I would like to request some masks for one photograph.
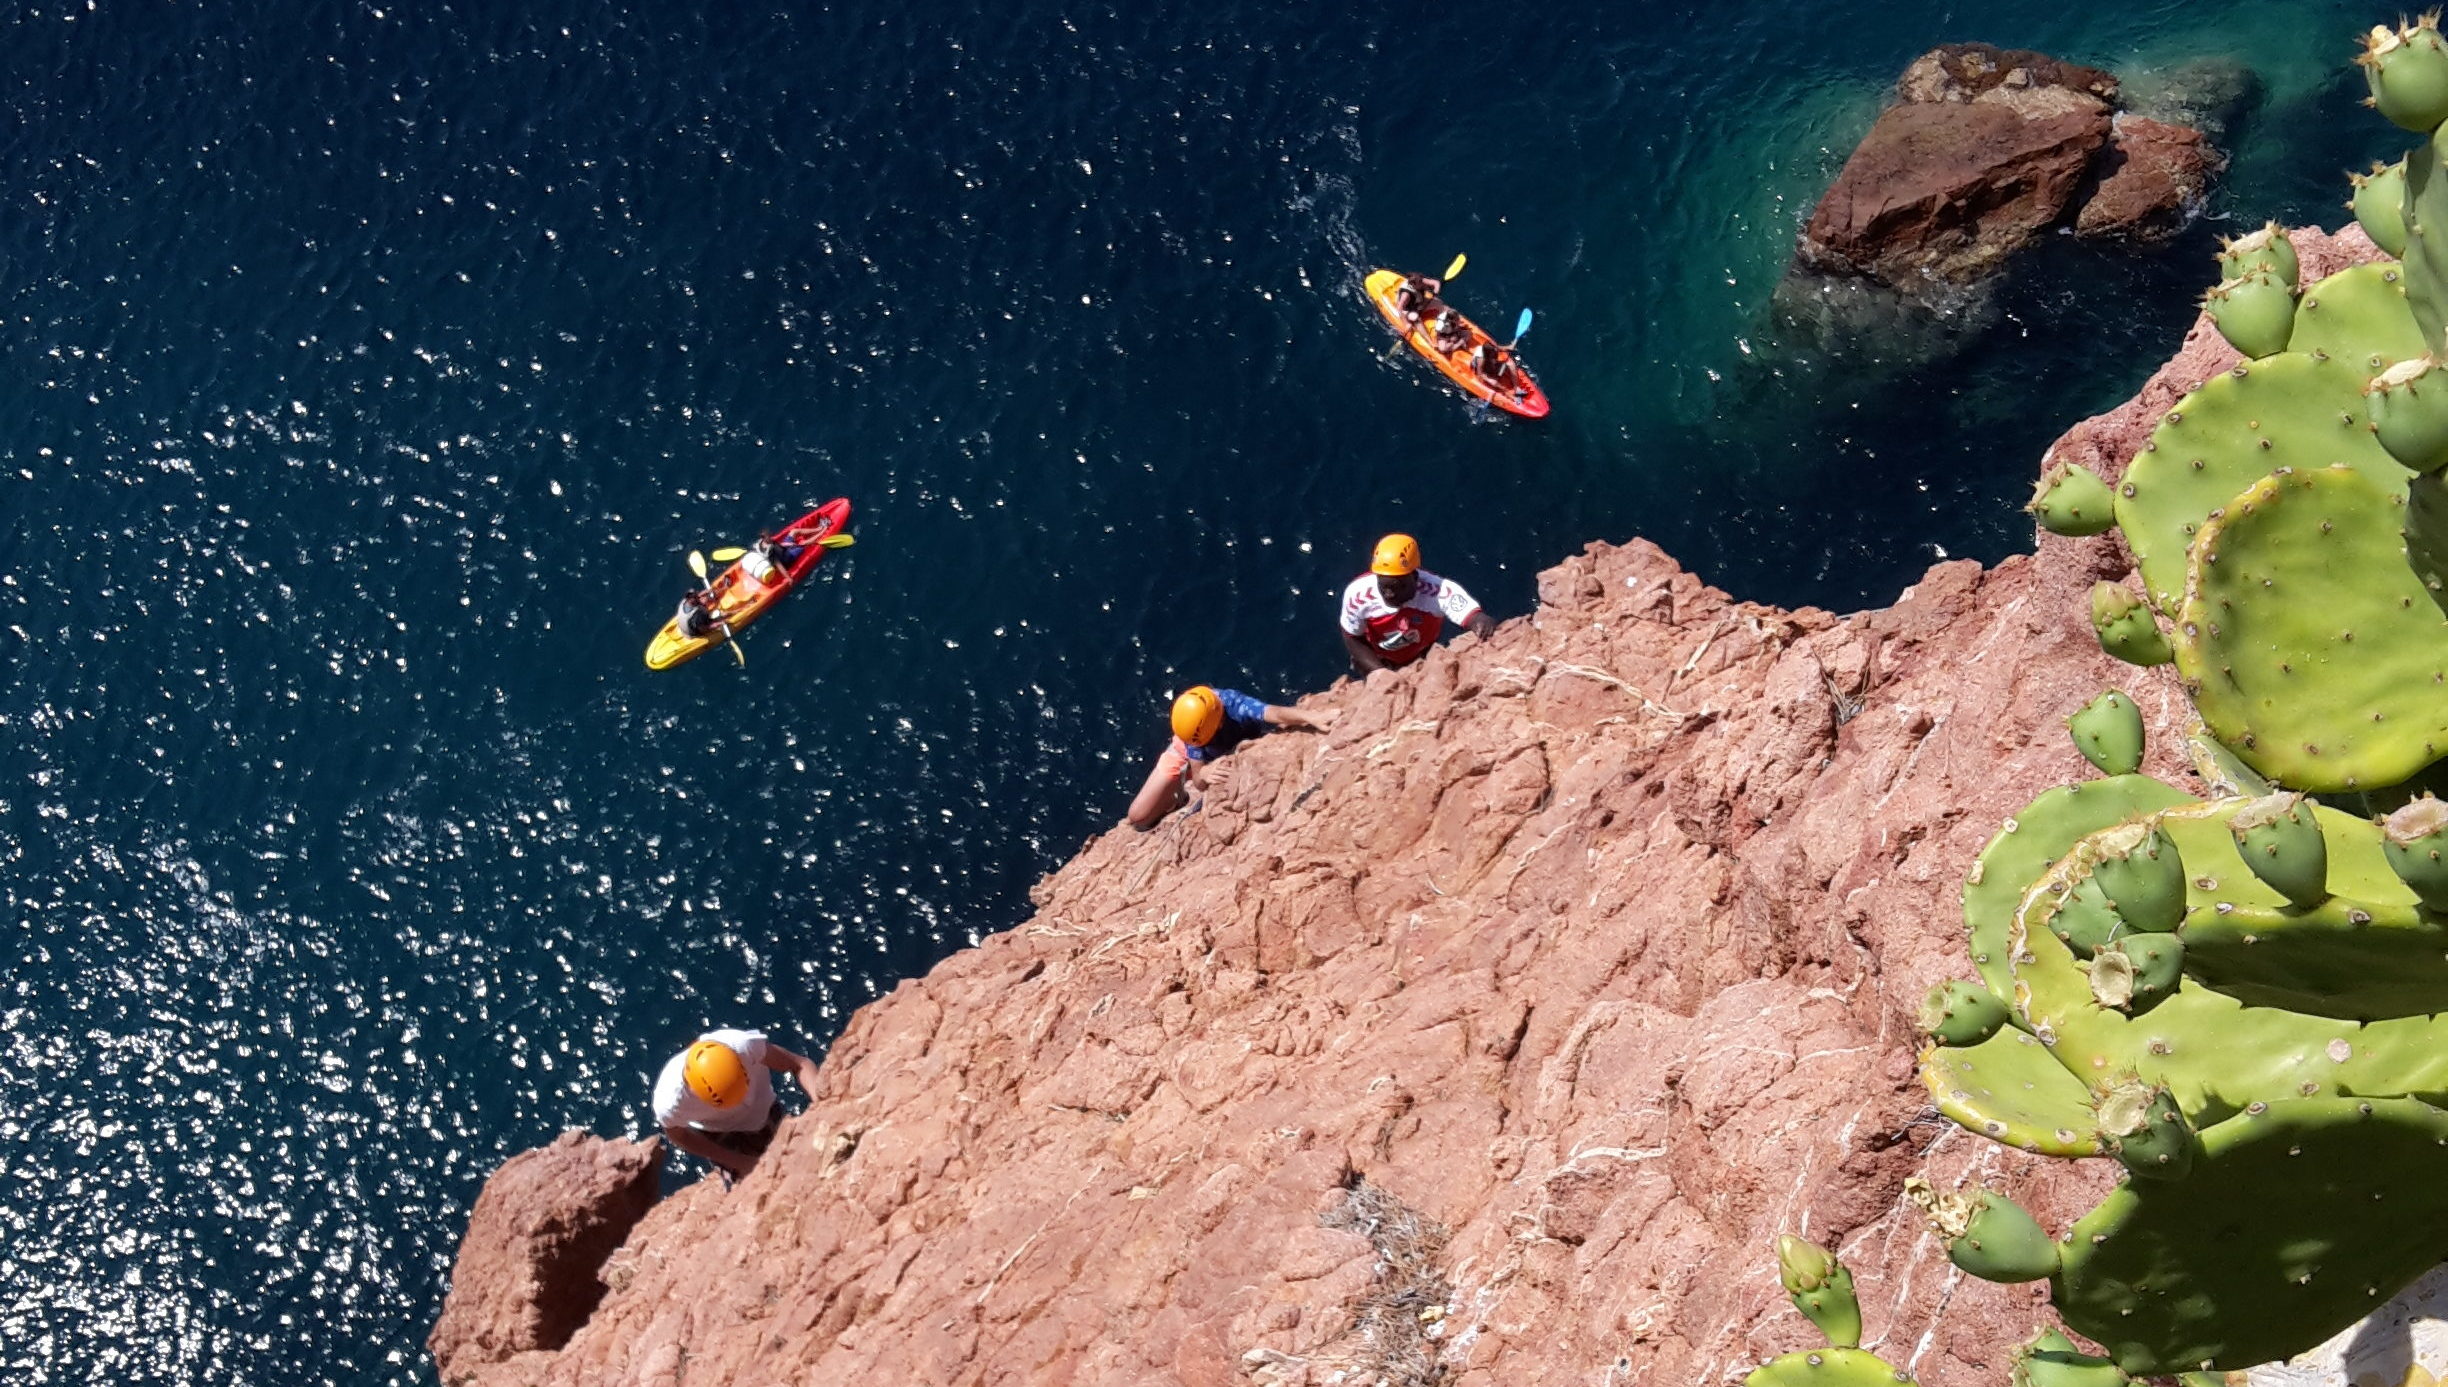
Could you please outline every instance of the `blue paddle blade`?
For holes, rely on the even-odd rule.
[[[1520,313],[1513,335],[1515,340],[1526,334],[1532,324],[1533,318],[1532,310],[1526,307]]]

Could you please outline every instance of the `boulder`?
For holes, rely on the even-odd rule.
[[[2117,115],[2109,146],[2098,160],[2096,185],[2083,202],[2074,221],[2074,232],[2081,237],[2122,240],[2139,245],[2160,245],[2176,236],[2198,211],[2215,177],[2226,168],[2227,159],[2199,131],[2128,114]]]
[[[1890,107],[1859,146],[1805,228],[1797,256],[1804,266],[1821,271],[1859,274],[1905,290],[1923,284],[1962,285],[1983,277],[2063,215],[2086,180],[2092,156],[2107,141],[2112,120],[2105,104],[2035,119],[2002,104],[1912,103]]]
[[[442,1382],[452,1387],[517,1354],[561,1349],[592,1314],[607,1290],[599,1272],[655,1202],[663,1153],[661,1140],[606,1140],[571,1130],[548,1146],[516,1155],[487,1181],[476,1203],[456,1261],[450,1292],[427,1344]]]
[[[2147,246],[2171,238],[2195,212],[2225,160],[2190,128],[2118,113],[2121,85],[2106,72],[2025,51],[1958,43],[1917,58],[1898,81],[1895,103],[1881,114],[1814,211],[1797,244],[1796,267],[1807,275],[1852,277],[1875,282],[1923,308],[1952,309],[2019,250],[2051,228],[2071,225],[2079,234]]]
[[[1897,102],[1915,104],[1987,102],[2025,109],[2057,106],[2066,99],[2087,97],[2103,106],[2114,105],[2120,97],[2119,79],[2102,70],[2069,63],[2032,51],[2002,49],[1985,43],[1947,44],[1917,58],[1897,81]]]

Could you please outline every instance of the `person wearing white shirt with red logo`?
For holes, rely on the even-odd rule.
[[[1495,622],[1460,584],[1421,569],[1418,543],[1406,534],[1389,534],[1379,541],[1373,553],[1370,571],[1354,579],[1345,589],[1341,611],[1341,629],[1357,675],[1408,665],[1432,647],[1449,619],[1484,639],[1495,630]]]

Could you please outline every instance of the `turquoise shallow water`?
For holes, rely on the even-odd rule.
[[[2266,88],[2215,214],[2342,220],[2337,170],[2394,151],[2342,64],[2365,10],[2333,5],[1611,7],[1550,19],[1253,5],[731,8],[543,3],[512,10],[308,3],[78,3],[17,6],[0,33],[0,892],[15,938],[0,978],[0,1374],[19,1382],[385,1382],[429,1379],[419,1347],[482,1174],[565,1126],[635,1129],[653,1066],[705,1022],[740,1022],[821,1046],[850,1009],[1026,909],[1025,886],[1121,813],[1174,687],[1203,679],[1288,695],[1338,674],[1331,596],[1379,531],[1402,526],[1502,615],[1526,610],[1537,570],[1587,540],[1645,534],[1745,597],[1846,607],[1887,600],[1939,553],[1994,559],[2026,542],[2014,505],[2046,440],[2138,384],[2188,320],[2209,230],[2161,264],[2054,247],[2005,298],[2002,324],[1944,369],[1865,370],[1780,343],[1763,306],[1796,225],[1913,52],[1973,36],[2139,69],[2218,52],[2250,60]],[[649,677],[638,655],[684,582],[679,557],[846,492],[863,542],[748,636],[745,675],[719,658]],[[1491,324],[1537,309],[1525,356],[1559,403],[1542,427],[1486,419],[1386,345],[1356,286],[1370,264],[1431,268],[1469,251],[1456,301]]]

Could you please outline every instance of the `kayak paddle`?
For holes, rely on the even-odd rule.
[[[1511,340],[1505,345],[1508,352],[1525,335],[1532,325],[1533,315],[1531,308],[1525,307],[1520,314]]]
[[[691,550],[687,556],[687,564],[694,575],[702,582],[708,581],[707,559],[702,552]],[[732,651],[741,668],[745,667],[744,655],[729,624],[717,615],[715,619],[717,625],[722,629],[728,646]]]
[[[855,542],[854,537],[846,533],[826,535],[817,541],[818,548],[837,549],[851,547]],[[748,550],[738,547],[715,548],[709,555],[714,562],[729,563],[744,557]]]
[[[1467,262],[1467,253],[1457,253],[1439,280],[1447,282],[1456,277],[1464,270]]]

